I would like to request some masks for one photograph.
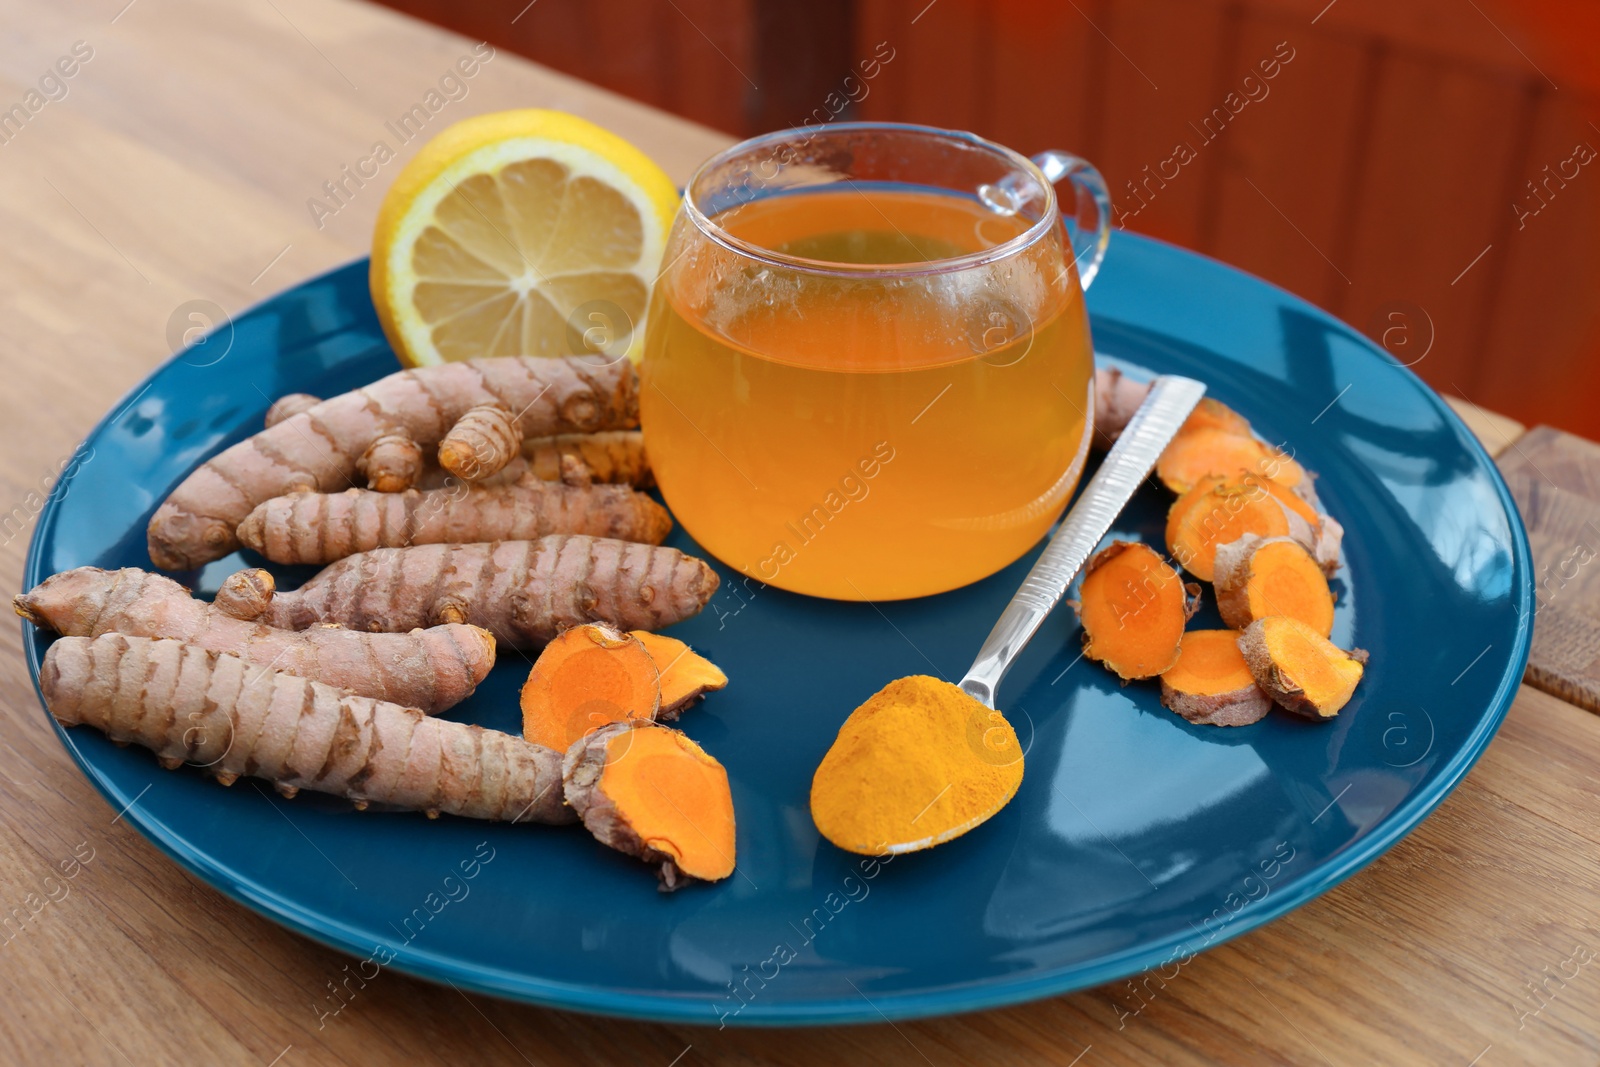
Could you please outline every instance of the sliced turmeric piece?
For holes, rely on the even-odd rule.
[[[650,720],[656,715],[660,701],[659,672],[650,654],[635,637],[598,623],[569,628],[550,642],[541,653],[520,693],[524,739],[564,752],[579,739],[608,724],[631,719]]]
[[[1321,510],[1311,477],[1305,477],[1291,489],[1267,477],[1252,473],[1239,479],[1246,486],[1258,487],[1273,496],[1289,510],[1305,521],[1311,530],[1308,545],[1314,558],[1326,573],[1331,574],[1338,569],[1338,558],[1343,535],[1343,526]]]
[[[1256,620],[1238,638],[1238,645],[1257,684],[1278,704],[1289,711],[1317,720],[1331,719],[1347,704],[1363,675],[1368,654],[1359,648],[1346,653],[1304,622],[1287,616],[1270,616]]]
[[[1221,402],[1211,397],[1203,397],[1187,418],[1179,433],[1184,433],[1205,429],[1216,429],[1237,435],[1250,436],[1253,431],[1247,419]]]
[[[1237,541],[1218,546],[1215,556],[1214,582],[1219,611],[1226,625],[1242,630],[1259,618],[1283,614],[1301,620],[1324,637],[1331,635],[1334,616],[1334,598],[1322,568],[1305,546],[1292,538],[1247,535]]]
[[[1125,681],[1153,677],[1171,668],[1178,658],[1180,641],[1186,623],[1198,606],[1199,587],[1184,584],[1178,572],[1148,545],[1116,540],[1087,562],[1076,607],[1083,629],[1084,655],[1103,664]]]
[[[1206,581],[1213,580],[1216,546],[1236,541],[1248,534],[1269,537],[1291,536],[1311,548],[1317,537],[1307,521],[1283,503],[1259,481],[1250,484],[1241,479],[1206,478],[1179,497],[1169,511],[1166,532],[1167,546],[1173,558],[1192,575]]]
[[[683,710],[706,692],[719,690],[727,686],[728,678],[720,668],[695,652],[685,643],[677,639],[644,631],[635,631],[630,634],[645,648],[659,671],[660,702],[655,718],[659,721],[671,721],[677,719]]]
[[[1095,415],[1094,422],[1096,445],[1107,449],[1118,438],[1151,389],[1154,381],[1137,379],[1123,374],[1115,365],[1096,368],[1094,383]],[[1207,428],[1220,429],[1237,435],[1252,436],[1252,430],[1248,420],[1214,398],[1206,397],[1199,402],[1180,429],[1180,433]]]
[[[1270,710],[1271,700],[1257,684],[1237,644],[1237,634],[1231,630],[1196,630],[1183,633],[1178,661],[1161,676],[1163,704],[1191,723],[1220,726],[1243,726],[1259,721]]]
[[[1157,463],[1156,472],[1160,480],[1173,492],[1184,493],[1207,477],[1236,477],[1246,472],[1258,474],[1292,488],[1304,478],[1304,472],[1297,462],[1286,454],[1248,434],[1241,434],[1213,425],[1203,425],[1196,429],[1183,428],[1163,452]]]
[[[598,841],[657,866],[662,891],[671,891],[694,881],[716,881],[727,877],[735,870],[736,844],[735,816],[727,774],[722,765],[681,732],[643,720],[632,720],[604,726],[568,750],[562,768],[567,801]]]

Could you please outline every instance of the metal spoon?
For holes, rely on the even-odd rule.
[[[1157,377],[1149,393],[1000,616],[958,687],[989,709],[995,709],[995,693],[1004,674],[1057,604],[1092,552],[1155,465],[1159,457],[1204,394],[1204,383],[1178,376]],[[1009,794],[991,809],[957,825],[908,841],[885,843],[883,853],[902,853],[925,849],[959,836],[995,815],[1010,800]]]
[[[959,687],[991,709],[995,708],[995,692],[1006,671],[1065,593],[1071,582],[1154,466],[1160,455],[1205,393],[1204,383],[1180,376],[1158,376],[1149,393],[1000,616]]]
[[[1205,392],[1204,384],[1184,377],[1158,377],[1137,411],[1014,595],[985,641],[959,689],[990,711],[973,710],[978,714],[1001,718],[995,708],[995,692],[1004,674],[1055,606]],[[841,847],[868,854],[899,854],[922,850],[953,839],[988,820],[1006,805],[1013,793],[1008,792],[985,810],[957,825],[917,832],[900,841],[854,842],[829,837]],[[863,804],[874,803],[869,794],[860,798]]]

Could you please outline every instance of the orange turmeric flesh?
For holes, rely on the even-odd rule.
[[[1242,630],[1259,618],[1281,614],[1301,620],[1324,637],[1331,635],[1334,618],[1334,598],[1322,567],[1302,544],[1288,537],[1261,538],[1252,535],[1219,547],[1216,553],[1214,580],[1220,614],[1229,626]]]
[[[1180,497],[1169,510],[1166,532],[1167,545],[1172,557],[1189,573],[1205,581],[1213,580],[1216,548],[1252,534],[1263,537],[1293,536],[1309,546],[1315,539],[1309,524],[1296,512],[1286,507],[1272,492],[1240,479],[1206,478]]]
[[[1258,685],[1281,707],[1312,719],[1333,718],[1347,704],[1363,675],[1368,653],[1358,649],[1346,653],[1302,621],[1285,616],[1269,616],[1252,623],[1238,639],[1240,649]]]
[[[1157,464],[1157,476],[1168,488],[1177,493],[1186,492],[1207,477],[1236,477],[1243,473],[1256,473],[1290,487],[1297,485],[1304,476],[1299,464],[1279,450],[1247,434],[1240,434],[1212,425],[1202,425],[1197,429],[1182,429],[1163,452]]]
[[[631,635],[645,648],[659,671],[660,700],[656,720],[669,721],[676,719],[682,710],[705,693],[725,688],[729,679],[720,668],[695,652],[685,643],[677,639],[644,631],[633,631]]]
[[[1162,675],[1162,703],[1190,722],[1207,725],[1230,726],[1248,725],[1262,719],[1271,707],[1271,700],[1258,686],[1237,644],[1237,634],[1231,630],[1195,630],[1183,634],[1178,661]]]
[[[1187,418],[1179,433],[1185,433],[1206,429],[1216,429],[1240,436],[1251,436],[1252,429],[1247,419],[1221,402],[1211,397],[1203,397]]]
[[[1197,605],[1198,588],[1186,587],[1176,570],[1147,545],[1116,540],[1087,563],[1076,607],[1083,627],[1084,655],[1105,665],[1125,681],[1156,676],[1171,668],[1178,657],[1183,628]]]
[[[576,741],[604,725],[629,719],[650,720],[658,710],[660,695],[657,666],[645,647],[634,637],[597,623],[568,629],[550,642],[539,656],[521,692],[524,739],[565,753]]]
[[[917,851],[954,839],[982,824],[1005,806],[1020,788],[1025,757],[1014,731],[1000,712],[990,709],[956,685],[930,676],[918,675],[893,680],[849,715],[812,778],[810,812],[819,833],[841,849],[866,856]]]
[[[675,889],[690,880],[713,881],[728,877],[735,870],[736,846],[735,816],[727,774],[723,766],[680,731],[641,720],[608,725],[569,750],[562,773],[567,799],[594,836],[608,846],[657,865],[664,890]]]

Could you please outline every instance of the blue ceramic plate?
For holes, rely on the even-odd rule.
[[[1160,706],[1155,685],[1125,686],[1078,654],[1078,629],[1070,609],[1051,617],[1001,691],[1028,750],[1027,776],[1016,799],[989,824],[941,848],[876,865],[820,842],[806,811],[810,776],[846,714],[890,678],[920,672],[959,678],[1032,557],[972,587],[924,600],[874,606],[805,599],[723,574],[724,585],[704,614],[674,630],[725,668],[734,683],[685,717],[684,729],[727,765],[738,815],[738,872],[726,882],[661,896],[643,865],[600,846],[583,831],[352,811],[346,804],[303,794],[291,803],[250,779],[225,790],[191,769],[164,773],[148,751],[116,748],[89,728],[61,732],[62,741],[115,810],[197,877],[284,925],[360,958],[351,973],[385,966],[488,993],[585,1011],[699,1023],[815,1024],[923,1016],[1011,1004],[1179,962],[1304,904],[1370,863],[1438,805],[1488,745],[1516,691],[1528,651],[1531,593],[1529,550],[1512,502],[1490,459],[1437,395],[1345,324],[1253,278],[1168,246],[1120,233],[1090,298],[1097,349],[1117,359],[1199,378],[1317,473],[1324,505],[1348,527],[1335,641],[1372,650],[1375,659],[1356,697],[1332,724],[1306,723],[1277,712],[1249,729],[1195,728]],[[78,565],[147,566],[144,524],[164,495],[203,459],[257,430],[270,399],[295,390],[330,396],[396,369],[369,303],[364,261],[286,291],[161,368],[92,432],[75,472],[49,498],[32,545],[26,582]],[[458,717],[514,731],[524,658],[508,654]],[[1117,531],[1159,544],[1168,494],[1148,486]],[[235,555],[188,577],[207,593],[247,559]],[[30,630],[26,641],[34,674],[49,639]]]

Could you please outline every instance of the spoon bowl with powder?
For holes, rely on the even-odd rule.
[[[1008,803],[1022,784],[1024,753],[1012,727],[996,707],[996,692],[1003,676],[1059,600],[1204,393],[1202,382],[1168,375],[1157,381],[1002,613],[959,685],[921,674],[894,680],[849,715],[812,778],[811,816],[821,834],[841,849],[866,855],[896,854],[929,848],[959,836],[988,820]]]

